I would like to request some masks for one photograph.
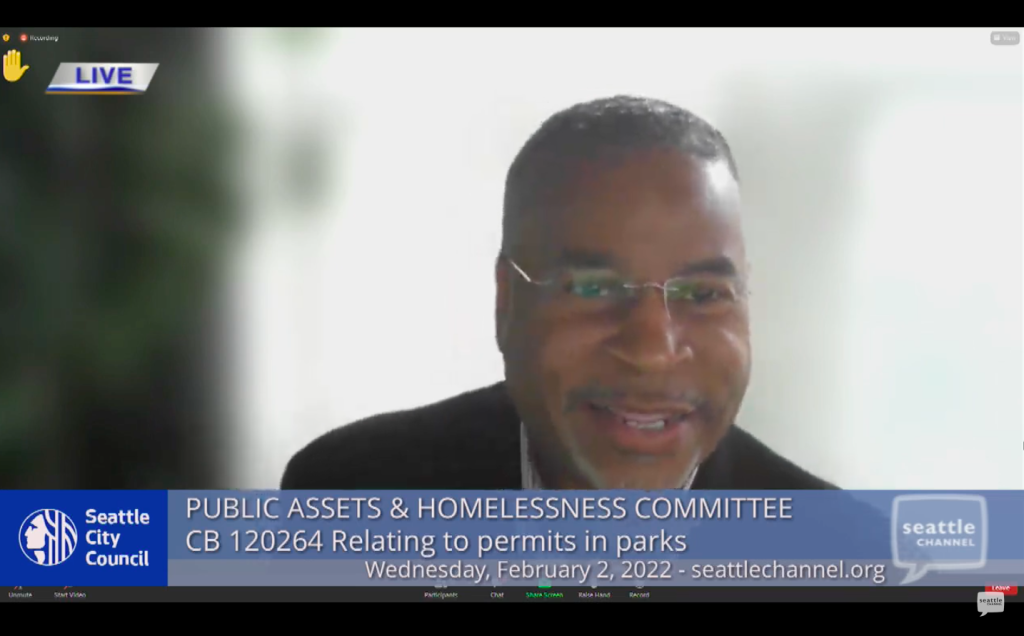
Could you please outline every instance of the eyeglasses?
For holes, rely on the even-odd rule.
[[[632,282],[608,270],[566,270],[548,279],[540,280],[532,278],[512,259],[504,257],[524,281],[553,293],[555,300],[559,299],[579,309],[618,306],[625,302],[635,301],[646,288],[661,290],[666,309],[672,317],[680,310],[685,312],[712,313],[727,311],[748,295],[741,281],[720,276],[697,276],[673,278],[663,282]]]

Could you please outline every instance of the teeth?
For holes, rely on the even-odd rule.
[[[653,422],[644,422],[628,421],[626,422],[629,427],[644,430],[659,430],[664,428],[665,424],[665,420],[660,420]]]

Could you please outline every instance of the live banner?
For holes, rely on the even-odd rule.
[[[286,491],[0,491],[0,585],[9,586],[533,586],[964,586],[1016,585],[1024,576],[1024,491],[942,492],[848,491]]]

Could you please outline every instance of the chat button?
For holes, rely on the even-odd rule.
[[[974,570],[983,568],[987,560],[988,528],[987,504],[985,498],[977,495],[902,495],[894,498],[892,518],[892,540],[893,562],[896,567],[907,570],[903,585],[920,580],[930,571],[959,570]]]
[[[981,616],[985,616],[989,613],[1000,613],[1004,611],[1004,605],[1005,601],[1003,593],[997,592],[979,592],[977,598],[977,609]]]

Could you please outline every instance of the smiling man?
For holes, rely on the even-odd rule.
[[[310,444],[290,461],[282,483],[282,489],[829,489],[834,487],[782,458],[734,424],[748,386],[751,365],[746,261],[737,170],[726,140],[707,123],[687,111],[657,100],[618,97],[580,104],[552,116],[527,142],[509,169],[505,193],[502,250],[496,262],[496,335],[505,363],[505,382],[418,409],[381,415],[336,429]]]

